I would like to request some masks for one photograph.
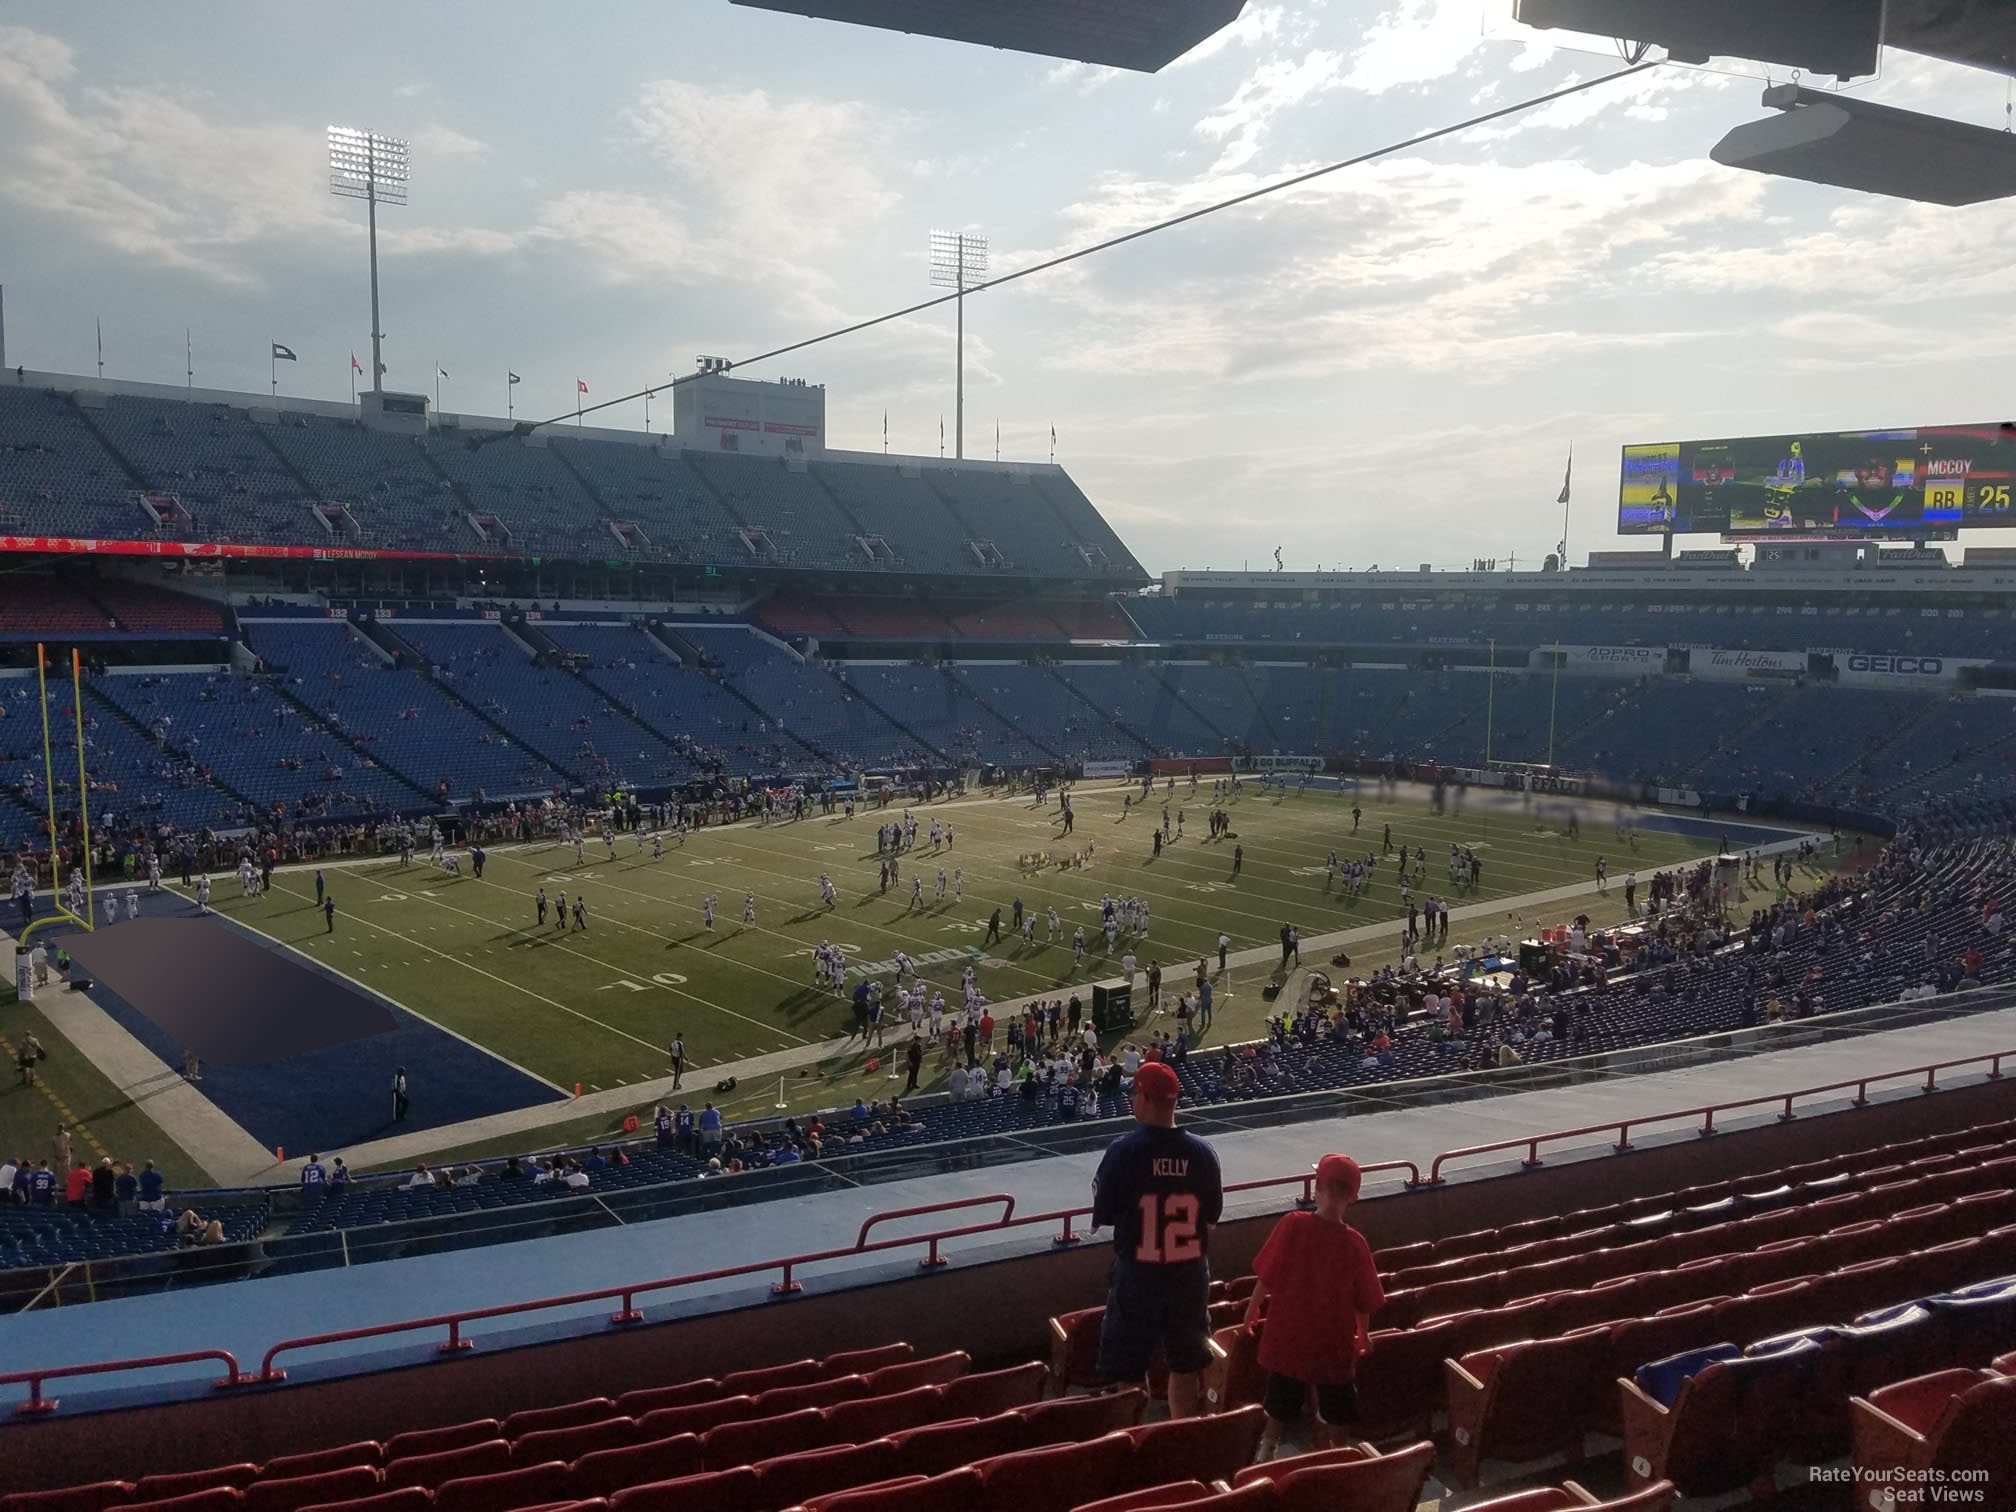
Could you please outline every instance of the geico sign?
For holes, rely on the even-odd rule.
[[[1854,655],[1848,658],[1847,666],[1849,671],[1906,675],[1940,675],[1943,671],[1943,659],[1934,657],[1886,656]]]

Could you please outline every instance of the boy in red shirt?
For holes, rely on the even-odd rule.
[[[1277,1452],[1284,1428],[1300,1419],[1312,1386],[1316,1397],[1315,1449],[1327,1449],[1341,1442],[1340,1429],[1356,1417],[1355,1376],[1357,1359],[1367,1348],[1368,1321],[1386,1299],[1368,1242],[1346,1219],[1360,1192],[1361,1174],[1357,1163],[1343,1154],[1325,1155],[1316,1166],[1316,1210],[1289,1213],[1279,1221],[1253,1264],[1259,1281],[1250,1299],[1244,1325],[1251,1332],[1266,1318],[1259,1345],[1259,1364],[1269,1373],[1264,1398],[1266,1421],[1256,1458],[1264,1462]]]

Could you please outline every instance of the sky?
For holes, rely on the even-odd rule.
[[[370,364],[363,206],[327,193],[326,125],[364,126],[412,141],[411,205],[380,212],[387,387],[432,392],[438,364],[445,411],[499,415],[510,369],[519,416],[570,413],[578,377],[598,400],[690,371],[701,353],[741,358],[927,297],[931,231],[984,233],[995,274],[1618,67],[1608,44],[1518,28],[1506,0],[1248,0],[1240,21],[1157,75],[1131,74],[695,0],[297,7],[209,0],[199,12],[124,0],[60,7],[0,0],[0,265],[8,363],[88,375],[102,321],[106,376],[181,384],[188,330],[198,386],[263,392],[271,340],[297,352],[282,392],[345,399],[352,353]],[[1290,569],[1538,560],[1561,536],[1561,474],[1574,448],[1570,554],[1615,546],[1618,447],[1632,441],[1981,421],[2004,416],[2016,367],[2016,202],[1950,210],[1771,179],[1712,164],[1706,153],[1730,127],[1760,117],[1761,67],[1655,70],[1425,145],[966,301],[967,455],[1043,462],[1050,447],[1152,571],[1270,565],[1277,545]],[[899,452],[932,456],[953,420],[954,322],[945,308],[746,370],[825,384],[831,446]],[[2009,81],[1894,52],[1857,95],[2002,127]],[[636,403],[603,413],[603,424],[644,427]]]

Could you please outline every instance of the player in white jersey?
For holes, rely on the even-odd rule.
[[[824,905],[828,908],[834,907],[836,903],[836,890],[828,874],[822,873],[819,879],[820,890]]]
[[[942,900],[945,894],[947,886],[947,875],[945,870],[941,865],[936,872],[934,895],[936,899]]]
[[[921,878],[913,876],[912,885],[911,908],[920,909],[924,907]]]
[[[138,918],[140,910],[138,892],[129,887],[125,896],[126,917],[130,920]]]
[[[118,898],[114,892],[108,890],[103,896],[103,908],[105,915],[105,922],[109,925],[118,923],[120,916]]]
[[[919,976],[912,960],[905,951],[899,950],[894,953],[892,958],[896,967],[896,974],[899,982],[909,976]]]
[[[1046,943],[1054,943],[1058,936],[1061,925],[1060,917],[1054,903],[1049,908],[1047,914],[1047,934]]]
[[[717,895],[710,893],[703,896],[702,903],[703,920],[705,928],[711,931],[715,926],[715,912]]]
[[[963,901],[963,869],[955,868],[953,874],[953,892],[955,901]]]
[[[939,848],[941,841],[941,827],[939,821],[934,818],[931,822],[929,834],[932,848],[934,852]]]
[[[753,892],[745,892],[745,897],[742,921],[745,925],[754,925],[756,921],[756,910]]]
[[[616,849],[613,831],[606,827],[602,831],[602,837],[606,850],[608,859],[614,861],[616,854]]]
[[[653,831],[651,838],[651,848],[654,861],[662,859],[663,853],[663,832]]]
[[[573,848],[576,866],[585,864],[584,843],[582,837],[577,833],[573,840]]]
[[[1034,945],[1037,916],[1035,909],[1029,909],[1024,914],[1021,926],[1021,932],[1026,945]]]
[[[921,988],[914,993],[905,994],[905,1013],[911,1029],[913,1037],[921,1037],[926,1009],[925,994]]]
[[[151,893],[162,891],[161,874],[161,862],[158,853],[149,855],[147,864],[148,880],[147,890]]]
[[[1116,919],[1109,916],[1104,922],[1103,929],[1107,955],[1113,954],[1118,934],[1118,927]]]
[[[946,1007],[942,994],[933,992],[929,1002],[930,1028],[930,1035],[935,1040],[942,1037],[944,1029],[944,1022]]]
[[[204,873],[198,880],[196,888],[196,897],[199,914],[208,914],[211,899],[212,885],[209,875]]]
[[[1074,964],[1082,965],[1085,955],[1085,940],[1082,925],[1074,928],[1072,940],[1074,953]]]

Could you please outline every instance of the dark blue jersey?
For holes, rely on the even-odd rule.
[[[1219,1221],[1223,1206],[1222,1180],[1217,1155],[1203,1139],[1180,1129],[1144,1125],[1110,1145],[1095,1177],[1094,1227],[1112,1226],[1116,1256],[1128,1265],[1153,1267],[1180,1266],[1204,1260],[1209,1226]]]

